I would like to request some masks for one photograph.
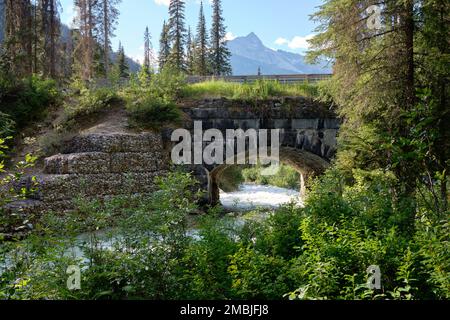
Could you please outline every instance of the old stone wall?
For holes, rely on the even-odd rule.
[[[326,160],[331,160],[336,153],[337,137],[341,122],[333,110],[327,105],[308,99],[300,97],[271,99],[261,101],[254,101],[219,99],[206,100],[199,104],[184,109],[185,113],[189,115],[191,121],[186,123],[186,128],[193,129],[193,121],[202,121],[203,130],[212,129],[221,130],[225,136],[226,129],[241,129],[245,130],[252,129],[281,129],[281,146],[289,147],[310,152]]]
[[[161,135],[154,133],[144,133],[140,134],[93,134],[77,136],[65,147],[63,153],[45,159],[44,172],[36,177],[36,190],[31,197],[35,204],[48,210],[56,210],[71,209],[76,198],[99,199],[121,195],[148,194],[155,190],[155,177],[164,175],[169,167],[168,152],[164,150]],[[33,187],[33,182],[25,181],[28,187]]]

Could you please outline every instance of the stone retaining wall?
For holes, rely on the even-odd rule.
[[[30,197],[34,202],[36,208],[44,208],[48,210],[57,210],[70,209],[73,205],[74,200],[81,197],[88,199],[104,199],[112,196],[149,194],[155,191],[155,178],[166,174],[170,163],[168,158],[169,152],[165,151],[161,135],[154,133],[143,133],[141,134],[93,134],[77,136],[64,148],[64,153],[56,155],[45,159],[43,173],[37,176],[37,187]],[[28,180],[22,181],[22,185],[33,186],[29,176]]]

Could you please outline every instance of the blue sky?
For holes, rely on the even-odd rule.
[[[309,20],[309,16],[316,11],[316,7],[321,4],[322,0],[223,0],[224,16],[229,38],[248,35],[252,31],[259,36],[265,45],[271,48],[301,53],[307,49],[306,39],[310,38],[315,28],[314,23]],[[141,60],[143,55],[143,34],[146,26],[148,26],[153,38],[152,42],[156,52],[158,48],[159,36],[161,32],[163,21],[168,18],[168,4],[170,0],[123,0],[119,8],[121,13],[116,33],[116,38],[113,39],[113,49],[117,48],[120,40],[124,45],[127,55],[137,60]],[[186,0],[186,22],[194,31],[197,24],[200,5],[200,0]],[[74,17],[73,0],[60,0],[63,10],[61,17],[63,22],[70,25]],[[205,12],[209,28],[210,24],[211,9],[210,0],[204,0]]]

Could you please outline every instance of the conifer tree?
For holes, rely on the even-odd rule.
[[[119,43],[119,47],[116,61],[117,59],[116,65],[118,72],[117,72],[120,78],[128,78],[129,76],[129,67],[126,60],[125,50],[121,43]]]
[[[74,50],[75,69],[76,69],[82,79],[86,81],[93,79],[95,75],[94,70],[95,70],[94,59],[96,48],[96,34],[98,19],[96,15],[96,0],[75,0],[74,4],[78,15],[75,18],[75,23],[77,26],[78,39],[77,44]]]
[[[186,68],[187,74],[192,75],[195,73],[195,58],[196,54],[195,49],[195,39],[192,38],[191,30],[189,26],[188,30],[187,39],[186,52],[187,50],[186,57]]]
[[[122,0],[97,0],[97,7],[98,23],[96,27],[98,30],[98,40],[102,48],[101,53],[102,57],[103,71],[104,74],[107,78],[109,76],[110,68],[111,40],[114,36],[114,32],[116,28],[118,21],[119,13],[118,6]]]
[[[195,66],[194,70],[196,75],[205,76],[209,75],[208,60],[208,44],[209,38],[207,32],[205,14],[204,16],[203,2],[201,2],[200,7],[199,19],[197,27],[197,34],[195,40]]]
[[[164,21],[162,30],[160,38],[160,42],[159,61],[159,69],[162,70],[166,65],[167,64],[170,52],[170,43],[168,26],[166,22],[167,21]]]
[[[171,0],[169,7],[169,38],[171,47],[169,56],[168,61],[170,65],[178,71],[182,72],[186,70],[185,59],[186,30],[185,23],[185,0]]]
[[[45,75],[55,78],[59,53],[58,40],[60,33],[60,24],[58,12],[59,1],[53,0],[39,0],[39,8],[35,8],[35,12],[40,11],[41,28],[40,29],[42,40],[42,49],[39,53],[39,34],[35,35],[34,55],[36,60],[38,55],[42,56],[42,70]],[[33,70],[37,71],[38,67],[36,62]]]
[[[338,156],[338,163],[350,176],[355,168],[367,170],[376,169],[391,170],[399,180],[397,188],[393,192],[394,202],[398,208],[402,208],[411,215],[406,217],[409,228],[414,226],[414,201],[418,177],[446,171],[448,155],[448,134],[443,127],[429,124],[441,123],[442,119],[448,119],[448,112],[443,111],[446,102],[438,97],[448,95],[448,85],[441,81],[449,76],[449,68],[441,69],[448,51],[447,36],[450,28],[445,21],[449,14],[449,5],[443,1],[429,0],[420,1],[420,6],[413,0],[388,0],[379,6],[380,15],[366,10],[374,3],[364,0],[326,0],[314,19],[321,23],[318,35],[311,41],[312,49],[307,56],[313,61],[322,55],[335,61],[333,81],[330,82],[330,91],[339,108],[339,113],[346,122],[340,132],[341,150]],[[427,185],[432,193],[437,194],[432,188],[435,183],[431,178]],[[442,201],[435,201],[437,209],[446,201],[442,191]],[[440,187],[447,188],[445,173]],[[421,151],[420,145],[427,149]],[[376,18],[380,23],[373,23]]]
[[[148,26],[147,25],[144,35],[144,60],[143,65],[144,71],[148,74],[150,74],[151,68],[151,42],[151,37]]]
[[[212,73],[216,76],[227,75],[231,74],[232,71],[230,63],[230,58],[231,54],[227,46],[226,35],[226,28],[224,22],[221,0],[213,0],[212,4],[213,8],[212,26],[211,33],[211,57],[210,61],[212,70]]]
[[[33,35],[34,24],[33,15],[33,8],[30,0],[5,0],[5,42],[4,46],[11,65],[9,67],[11,73],[19,76],[23,76],[31,74],[33,69],[33,44],[34,40]]]

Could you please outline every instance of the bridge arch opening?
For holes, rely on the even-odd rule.
[[[310,178],[320,175],[330,166],[329,162],[322,158],[310,152],[288,147],[280,147],[280,163],[289,166],[299,173],[300,196],[303,197],[307,194],[307,183]],[[237,165],[231,165],[226,163],[209,169],[208,188],[207,187],[209,201],[211,205],[216,205],[220,204],[220,182],[227,173],[230,168]]]

